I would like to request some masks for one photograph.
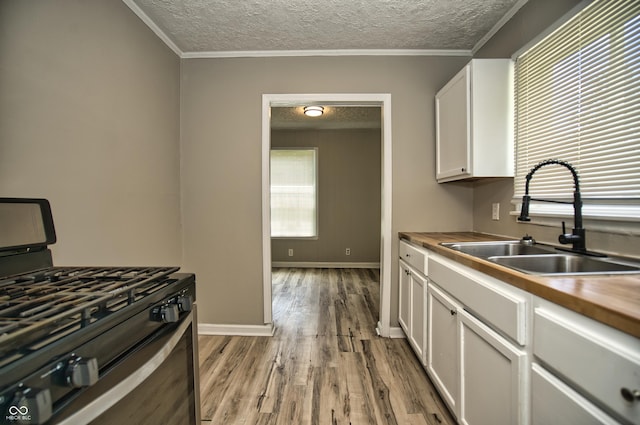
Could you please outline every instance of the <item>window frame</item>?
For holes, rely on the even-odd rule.
[[[273,218],[274,216],[272,207],[273,199],[273,195],[271,181],[271,168],[269,172],[270,174],[270,229],[271,239],[284,239],[307,240],[317,240],[319,237],[319,212],[320,208],[319,203],[319,151],[318,147],[272,147],[270,149],[270,157],[273,150],[288,151],[314,151],[314,169],[315,177],[314,175],[315,187],[315,223],[314,234],[311,236],[273,236]],[[271,158],[270,160],[270,168],[271,166]]]
[[[583,216],[586,221],[594,220],[594,229],[603,230],[637,228],[632,223],[640,223],[640,198],[607,198],[587,197],[583,197]],[[531,201],[530,208],[531,224],[557,225],[560,221],[573,216],[573,206],[569,204],[562,204]],[[590,1],[583,1],[549,28],[512,55],[512,60],[516,63],[518,58],[537,45],[593,3]],[[514,207],[510,214],[516,216],[520,213],[522,194],[517,191],[522,187],[516,186],[516,176],[514,178],[512,203]],[[567,172],[565,177],[563,173],[559,178],[566,179],[567,187],[574,191],[571,176],[566,168],[560,167],[558,168]],[[577,49],[554,62],[557,65],[581,50]],[[514,146],[514,162],[518,157],[518,145],[517,140]],[[614,30],[610,32],[612,37],[621,37],[620,30]],[[592,42],[602,36],[601,33],[591,35]],[[572,202],[572,198],[549,198],[568,202]],[[514,100],[514,116],[517,116],[517,104]],[[536,197],[535,188],[530,193],[531,197]],[[514,71],[514,87],[516,87],[515,80],[517,73]],[[529,170],[522,170],[524,176]],[[518,134],[515,126],[514,133]],[[539,196],[546,199],[548,196]]]

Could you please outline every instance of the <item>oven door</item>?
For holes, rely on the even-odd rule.
[[[61,410],[56,412],[48,424],[69,425],[90,424],[94,425],[153,424],[200,425],[200,412],[199,387],[196,308],[195,303],[192,311],[178,322],[167,326],[143,347],[127,355],[114,367],[100,376],[99,381],[88,389]]]

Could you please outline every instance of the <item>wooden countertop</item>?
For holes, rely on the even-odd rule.
[[[514,286],[639,338],[640,338],[640,274],[616,275],[566,276],[541,276],[525,274],[464,253],[459,252],[440,246],[440,242],[455,242],[501,240],[510,239],[493,235],[471,232],[431,232],[427,233],[413,232],[399,232],[400,237],[474,269],[508,283]]]

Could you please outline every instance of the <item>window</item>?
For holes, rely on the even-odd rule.
[[[514,196],[519,199],[524,194],[525,178],[530,169],[542,160],[557,159],[568,161],[576,167],[580,176],[580,186],[584,202],[584,214],[593,218],[640,220],[640,2],[623,0],[600,0],[592,3],[552,33],[516,58],[515,75],[516,171]],[[563,167],[549,166],[539,169],[531,181],[530,192],[533,197],[550,199],[571,200],[573,195],[573,184],[567,169]],[[531,213],[562,213],[564,206],[532,203]]]
[[[317,237],[317,148],[302,148],[300,149],[272,149],[270,158],[271,176],[270,190],[271,196],[271,237]]]

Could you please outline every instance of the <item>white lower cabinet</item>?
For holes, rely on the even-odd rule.
[[[409,342],[423,365],[425,364],[426,320],[425,288],[427,287],[427,279],[420,273],[402,260],[399,260],[400,272],[399,281],[400,289],[399,322],[406,334]]]
[[[425,251],[401,241],[399,322],[439,393],[461,425],[614,425],[640,425],[640,339],[619,331],[587,317],[535,296],[432,251]]]
[[[524,401],[526,392],[524,375],[527,371],[527,353],[519,349],[464,310],[458,314],[460,339],[460,385],[459,420],[460,424],[479,425],[506,425],[527,423],[528,410]]]
[[[454,414],[458,414],[459,386],[459,372],[458,367],[459,339],[457,317],[459,307],[456,302],[434,285],[430,283],[427,290],[428,310],[427,353],[427,370],[442,397]]]
[[[411,293],[411,272],[409,266],[404,261],[400,260],[399,265],[400,272],[399,275],[399,309],[398,316],[399,324],[407,335],[409,334]]]
[[[416,273],[412,273],[411,276],[411,328],[409,334],[409,340],[421,361],[424,366],[425,362],[425,349],[426,333],[425,294],[425,290],[427,286],[427,279]]]
[[[459,303],[434,284],[430,282],[427,289],[428,305],[428,334],[427,370],[443,398],[457,418],[460,424],[473,425],[507,425],[528,423],[528,410],[524,401],[527,393],[523,376],[527,370],[527,353],[514,345],[467,312]]]

